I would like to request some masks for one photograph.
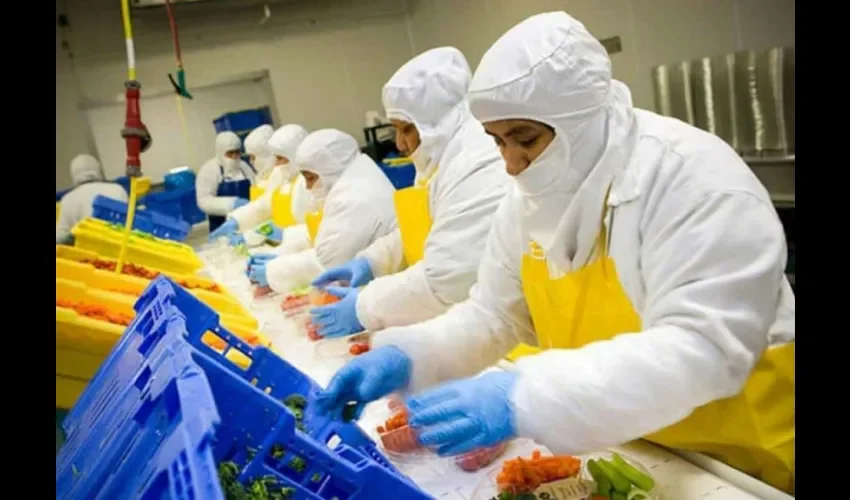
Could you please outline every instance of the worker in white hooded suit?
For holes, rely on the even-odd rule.
[[[250,278],[260,286],[269,286],[277,293],[288,293],[292,288],[305,285],[326,268],[339,265],[351,259],[359,252],[398,227],[393,207],[393,185],[370,157],[360,152],[356,140],[346,133],[333,129],[324,129],[310,133],[298,147],[294,163],[305,179],[311,200],[310,210],[306,216],[306,232],[291,238],[287,235],[288,252],[272,260],[255,265],[249,272]]]
[[[86,154],[80,154],[73,159],[70,166],[71,177],[74,188],[63,196],[60,202],[60,214],[56,226],[56,244],[69,244],[73,242],[72,229],[78,222],[92,215],[93,209],[93,202],[96,196],[101,195],[126,203],[128,199],[127,192],[118,184],[105,181],[100,162],[93,156]]]
[[[262,172],[262,180],[258,180],[258,185],[263,191],[259,197],[249,203],[230,212],[226,222],[210,235],[210,240],[225,236],[231,236],[231,242],[245,242],[241,236],[233,237],[241,232],[247,237],[257,227],[269,221],[273,221],[265,235],[261,235],[261,240],[268,238],[278,244],[283,240],[283,228],[297,224],[299,214],[302,224],[304,220],[306,189],[303,179],[299,182],[298,170],[293,167],[295,155],[298,146],[308,134],[305,128],[296,124],[287,124],[265,137],[263,150],[270,159],[271,167]],[[253,141],[253,131],[246,139],[246,150]],[[298,199],[297,206],[292,199]]]
[[[253,167],[241,160],[241,141],[235,133],[227,131],[218,134],[215,141],[216,156],[205,163],[200,167],[196,179],[196,196],[198,207],[208,215],[210,232],[214,231],[226,221],[226,215],[233,210],[249,203],[250,190],[255,174]]]
[[[531,437],[559,454],[601,450],[641,437],[667,446],[707,453],[784,491],[793,490],[794,452],[794,297],[784,272],[787,251],[783,229],[766,190],[739,156],[717,137],[676,120],[633,108],[627,87],[611,78],[610,60],[601,44],[576,20],[559,11],[533,16],[508,31],[485,54],[469,88],[470,108],[499,145],[516,185],[499,208],[470,298],[438,318],[412,326],[389,329],[374,335],[372,351],[355,359],[337,373],[320,399],[321,407],[335,410],[348,401],[368,402],[400,389],[416,394],[407,400],[411,424],[419,430],[419,442],[450,455],[519,436]],[[517,370],[479,373],[513,350]]]
[[[314,309],[311,314],[321,336],[330,337],[352,334],[363,330],[376,331],[389,327],[410,324],[434,317],[466,298],[473,283],[493,217],[510,181],[497,147],[469,111],[466,95],[472,75],[463,53],[452,47],[441,47],[424,52],[403,65],[383,87],[383,100],[387,116],[396,129],[396,141],[400,150],[412,158],[416,169],[416,185],[395,193],[395,207],[400,229],[377,241],[352,261],[324,273],[312,283],[321,287],[334,280],[348,281],[353,288],[343,291],[344,300],[335,304]],[[378,277],[359,293],[356,288],[369,282],[374,275]]]

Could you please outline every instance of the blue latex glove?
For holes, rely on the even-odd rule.
[[[364,330],[356,315],[356,305],[358,289],[341,287],[327,287],[325,291],[341,299],[339,302],[325,306],[313,308],[310,312],[312,322],[316,325],[318,334],[326,338],[335,338],[358,333]]]
[[[251,281],[255,283],[259,286],[269,286],[268,283],[266,268],[266,264],[268,261],[260,263],[253,264],[249,271],[248,276]]]
[[[283,230],[277,226],[273,226],[272,229],[271,234],[267,235],[266,238],[269,241],[277,245],[281,244],[283,241]]]
[[[341,419],[343,407],[352,400],[357,403],[355,417],[359,418],[365,405],[369,403],[407,386],[412,370],[412,361],[403,351],[394,346],[384,346],[356,357],[340,369],[333,377],[325,390],[317,397],[316,402],[320,410]]]
[[[332,282],[337,281],[343,281],[348,282],[351,287],[359,287],[368,283],[374,279],[373,272],[367,258],[356,258],[340,266],[327,270],[313,280],[312,285],[315,287],[323,287]]]
[[[245,244],[245,239],[241,233],[237,232],[238,233],[233,233],[228,236],[228,242],[230,247],[235,247],[241,244]]]
[[[239,228],[238,224],[235,220],[231,219],[227,219],[224,223],[220,225],[217,229],[210,233],[208,239],[211,242],[219,238],[224,237],[228,237],[233,234],[238,232]]]
[[[246,269],[246,275],[250,277],[250,273],[253,267],[259,264],[264,264],[276,258],[278,256],[274,254],[265,253],[261,254],[256,254],[249,257],[247,262]]]
[[[420,444],[437,450],[440,455],[457,455],[482,447],[492,446],[516,436],[515,416],[510,399],[511,391],[518,377],[518,373],[506,372],[491,372],[477,377],[450,382],[424,392],[407,400],[407,406],[410,413],[409,422],[417,430]]]
[[[234,210],[242,206],[247,205],[250,201],[250,200],[242,198],[237,198],[234,202],[231,210]]]

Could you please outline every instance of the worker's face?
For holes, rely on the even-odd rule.
[[[316,183],[319,179],[319,176],[312,172],[307,171],[303,171],[300,173],[304,176],[306,183],[307,190],[311,190]]]
[[[408,156],[414,152],[420,146],[420,139],[418,131],[415,125],[411,123],[399,120],[392,119],[390,122],[395,129],[396,133],[396,146],[403,155]]]
[[[285,165],[289,163],[289,162],[288,158],[279,155],[275,155],[275,165]]]
[[[494,138],[506,163],[507,172],[512,176],[518,175],[528,168],[531,163],[542,153],[555,137],[555,133],[552,128],[540,122],[518,119],[491,121],[484,124],[485,131]]]
[[[235,150],[228,151],[225,153],[225,157],[229,159],[239,159],[241,156],[241,151],[237,149]]]

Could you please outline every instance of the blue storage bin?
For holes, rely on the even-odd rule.
[[[163,275],[152,281],[135,305],[138,315],[111,352],[63,423],[69,439],[57,458],[57,498],[222,499],[215,465],[230,460],[239,468],[238,480],[244,485],[259,477],[272,477],[278,486],[292,489],[292,499],[323,499],[356,500],[374,497],[376,491],[389,498],[431,499],[391,465],[356,424],[341,422],[319,412],[315,403],[319,385],[264,347],[252,348],[220,326],[217,313]],[[302,431],[281,400],[294,393],[306,396]],[[202,343],[200,338],[210,331],[228,344],[221,354]],[[235,348],[252,360],[246,371],[226,359],[226,352]],[[205,388],[212,394],[213,412]]]
[[[414,185],[416,172],[414,165],[394,166],[390,166],[382,162],[378,164],[395,188],[397,190],[403,189]]]
[[[191,225],[204,221],[208,217],[200,209],[197,205],[196,192],[193,186],[189,188],[185,187],[161,192],[148,194],[140,202],[146,209],[166,214],[180,219]]]
[[[136,209],[132,228],[158,237],[175,241],[184,241],[191,230],[191,226],[179,217],[173,217],[154,211]],[[128,204],[98,194],[93,201],[93,217],[113,223],[125,224],[128,210]]]
[[[264,124],[273,124],[270,107],[262,107],[260,108],[227,113],[213,120],[213,122],[216,132],[231,131],[240,134],[244,134]]]
[[[89,424],[85,438],[67,442],[57,458],[56,499],[95,498],[101,499],[130,498],[222,498],[218,486],[211,445],[215,428],[220,422],[211,390],[203,371],[192,359],[191,349],[184,339],[182,331],[170,330],[165,338],[148,352],[144,365],[120,391],[120,395]]]
[[[191,169],[187,169],[174,172],[170,172],[164,176],[164,189],[167,191],[182,189],[194,189],[196,177],[195,173]]]

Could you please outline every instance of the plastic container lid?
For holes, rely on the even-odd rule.
[[[314,343],[314,355],[316,359],[323,360],[346,360],[369,351],[371,342],[371,335],[368,331],[355,334],[343,337],[326,339],[322,338]]]
[[[431,473],[440,475],[454,467],[470,472],[486,467],[499,458],[507,447],[509,443],[502,443],[496,446],[479,449],[457,456],[441,457],[435,451],[420,445],[413,429],[406,425],[406,410],[400,396],[392,395],[388,402],[372,405],[368,409],[371,419],[380,423],[376,429],[367,430],[368,432],[375,431],[378,437],[377,441],[380,451],[403,472],[414,478],[418,475],[416,470],[427,469]],[[391,419],[401,419],[402,426],[390,430],[386,429]]]
[[[543,456],[554,456],[551,452],[544,447],[538,445],[532,441],[519,438],[499,459],[492,464],[486,474],[476,485],[469,500],[488,500],[497,499],[500,492],[497,482],[497,477],[501,471],[506,461],[519,457],[528,458],[535,450],[539,450]],[[597,460],[602,458],[610,462],[613,458],[613,452],[601,452],[577,456],[581,461],[581,466],[578,475],[574,477],[587,485],[586,488],[595,488],[595,482],[587,467],[588,460]],[[618,452],[621,457],[629,464],[647,476],[653,477],[642,464],[633,458]],[[644,497],[634,493],[633,500],[661,500],[657,479],[654,488],[648,492],[650,496]],[[582,500],[591,498],[592,494],[581,495],[581,485],[576,485],[573,492],[573,496],[567,495],[552,498],[576,500]]]

